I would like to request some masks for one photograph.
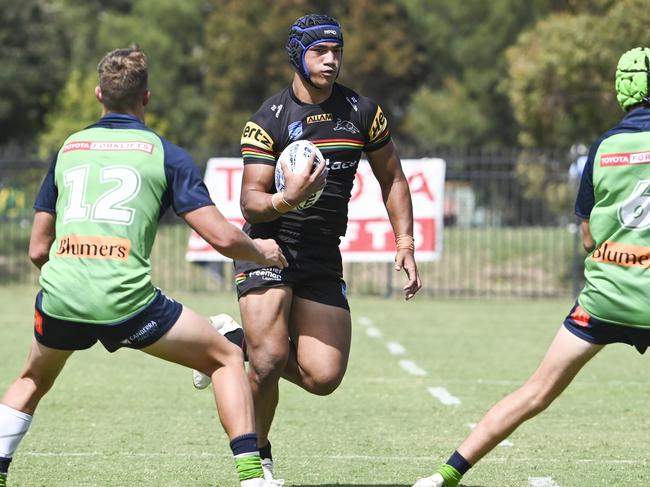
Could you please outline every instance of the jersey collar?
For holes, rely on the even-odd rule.
[[[100,128],[123,129],[146,129],[145,124],[136,117],[132,115],[120,113],[109,113],[88,128]]]

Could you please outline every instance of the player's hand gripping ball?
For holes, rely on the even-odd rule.
[[[307,140],[298,140],[288,145],[283,151],[279,157],[275,169],[275,185],[278,192],[285,190],[285,179],[281,162],[283,159],[286,163],[286,165],[293,173],[302,171],[307,163],[312,152],[316,152],[312,167],[312,172],[317,167],[324,158],[319,149],[311,142]],[[296,209],[302,210],[311,207],[319,198],[322,193],[322,189],[313,193],[306,199],[297,205]]]

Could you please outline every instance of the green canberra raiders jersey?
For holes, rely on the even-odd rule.
[[[35,205],[35,210],[51,212],[56,214],[55,240],[50,250],[48,262],[42,267],[40,281],[43,291],[42,309],[50,316],[71,321],[104,324],[119,322],[138,312],[154,298],[155,290],[150,277],[150,255],[160,217],[170,205],[180,214],[212,203],[196,166],[189,155],[150,130],[135,117],[119,114],[109,114],[93,125],[69,137],[59,151],[43,183]]]
[[[650,287],[650,109],[638,108],[627,115],[621,123],[609,131],[593,146],[586,164],[576,207],[577,216],[589,219],[589,227],[596,247],[585,260],[585,272],[586,284],[579,298],[580,305],[591,315],[602,320],[625,325],[650,328],[650,310],[649,304]]]

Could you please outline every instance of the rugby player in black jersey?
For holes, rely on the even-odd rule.
[[[380,185],[387,212],[396,237],[395,270],[405,270],[407,281],[404,288],[406,300],[412,298],[421,286],[414,257],[413,220],[411,197],[396,148],[391,139],[386,118],[376,103],[337,83],[343,52],[343,37],[339,23],[327,15],[305,15],[292,24],[287,46],[290,61],[296,71],[290,86],[267,100],[245,126],[241,141],[244,168],[241,195],[241,207],[247,223],[243,229],[253,238],[274,238],[279,244],[289,262],[288,268],[263,267],[251,262],[236,261],[236,282],[250,365],[249,376],[254,396],[258,441],[267,479],[272,477],[272,459],[268,437],[278,400],[278,382],[281,376],[314,394],[328,395],[338,387],[346,371],[351,339],[351,322],[339,248],[340,238],[346,233],[348,204],[359,160],[365,154]],[[285,170],[285,191],[275,192],[274,171],[278,156],[288,144],[301,139],[312,141],[328,160],[312,172],[294,173]],[[234,337],[237,324],[222,314],[214,325]],[[303,210],[294,208],[321,187],[324,191],[315,205]],[[202,388],[209,383],[195,373],[195,386]]]

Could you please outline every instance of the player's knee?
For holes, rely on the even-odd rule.
[[[535,416],[545,410],[553,401],[558,396],[553,392],[553,388],[541,382],[534,381],[526,384],[522,389],[525,396],[523,401],[526,406],[527,412],[526,416],[529,417]]]
[[[343,371],[334,370],[333,368],[328,370],[320,370],[316,373],[310,374],[305,382],[306,388],[312,393],[317,395],[324,396],[331,394],[336,390],[341,383],[343,378]]]
[[[21,388],[32,396],[42,397],[44,395],[50,390],[54,383],[55,377],[52,377],[45,375],[33,370],[28,369],[23,371],[18,379]]]
[[[226,347],[217,349],[211,350],[207,357],[203,360],[204,364],[202,367],[195,367],[208,376],[210,376],[221,367],[242,367],[244,360],[243,352],[240,348],[233,344],[229,344]]]
[[[288,359],[289,353],[288,349],[276,348],[261,350],[251,350],[249,347],[249,362],[258,382],[263,383],[267,381],[275,381],[282,375]]]
[[[223,355],[221,360],[225,365],[241,367],[244,361],[244,355],[243,350],[239,347],[231,343],[232,346],[227,347],[227,351]]]

